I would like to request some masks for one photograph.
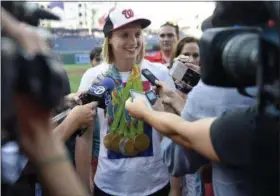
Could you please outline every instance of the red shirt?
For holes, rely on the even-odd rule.
[[[167,63],[165,59],[163,57],[162,52],[157,52],[157,53],[151,56],[145,56],[144,58],[149,61],[152,62],[160,63],[165,64]]]

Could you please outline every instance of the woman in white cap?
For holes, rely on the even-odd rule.
[[[110,195],[127,196],[168,195],[170,190],[169,181],[169,174],[166,165],[163,164],[160,148],[161,136],[147,124],[142,121],[130,118],[127,112],[124,108],[125,101],[129,98],[131,89],[141,92],[151,90],[151,84],[141,74],[141,69],[149,69],[159,80],[164,81],[169,84],[171,88],[175,88],[172,78],[169,76],[167,68],[159,64],[150,62],[143,59],[144,53],[144,42],[142,30],[150,25],[151,21],[137,15],[136,11],[130,8],[116,8],[110,12],[106,20],[103,31],[105,36],[103,48],[103,53],[104,63],[88,70],[83,76],[80,86],[80,90],[85,90],[89,88],[93,82],[101,75],[112,78],[116,85],[112,93],[112,101],[105,110],[98,108],[98,115],[100,122],[100,147],[99,160],[94,182],[94,195],[99,196]]]

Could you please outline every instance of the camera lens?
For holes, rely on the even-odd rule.
[[[224,49],[222,53],[222,63],[227,73],[241,83],[246,83],[250,81],[254,81],[256,76],[256,68],[259,62],[258,54],[259,42],[259,34],[255,33],[246,33],[242,34],[236,34],[228,40],[228,41],[225,45]]]

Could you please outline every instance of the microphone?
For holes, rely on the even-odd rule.
[[[111,78],[109,77],[108,77],[104,78],[104,79],[101,83],[101,85],[106,86],[107,86],[110,92],[112,92],[114,89],[116,85],[115,81]]]
[[[107,77],[98,84],[92,84],[92,85],[87,92],[81,95],[80,98],[82,102],[82,104],[86,104],[91,102],[93,101],[97,101],[98,103],[98,107],[101,108],[105,109],[108,104],[110,104],[111,100],[111,93],[115,87],[116,85],[116,84],[112,78],[108,77]]]
[[[79,96],[82,102],[82,106],[83,105],[87,104],[93,101],[97,101],[98,103],[98,107],[101,108],[105,109],[107,105],[109,105],[111,101],[111,93],[115,87],[117,85],[116,84],[112,78],[107,77],[98,84],[92,84],[92,85],[87,92]],[[52,121],[59,124],[64,120],[71,111],[74,108],[69,108],[52,118]],[[81,136],[82,136],[87,129],[87,127],[81,127],[80,129],[76,131],[73,135],[74,137]]]
[[[39,24],[39,19],[54,20],[60,20],[60,17],[51,12],[44,9],[39,8],[39,7],[34,4],[30,3],[25,3],[23,7],[24,7],[24,12],[23,21],[24,21],[33,26],[38,26]]]

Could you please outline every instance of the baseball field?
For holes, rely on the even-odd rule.
[[[89,64],[83,65],[82,65],[69,64],[64,66],[67,72],[69,79],[71,87],[71,92],[76,92],[78,90],[81,78],[83,74],[87,69],[91,67]]]

